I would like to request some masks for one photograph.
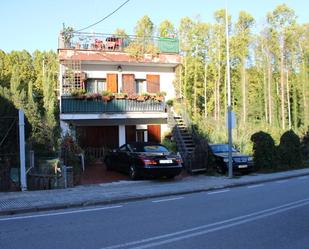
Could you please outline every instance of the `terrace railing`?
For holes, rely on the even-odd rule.
[[[178,38],[149,37],[139,37],[130,35],[122,36],[118,36],[109,34],[95,33],[71,32],[69,33],[60,34],[58,44],[58,49],[71,49],[86,50],[109,51],[126,51],[126,49],[135,44],[141,45],[141,49],[146,52],[149,45],[153,45],[157,49],[159,53],[168,53],[179,54],[179,42]]]
[[[109,101],[104,101],[100,99],[81,100],[76,98],[68,97],[63,96],[61,102],[61,113],[66,114],[82,114],[105,113],[113,113],[136,112],[165,112],[165,101],[159,102],[154,100],[150,100],[140,101],[128,99],[113,99]]]

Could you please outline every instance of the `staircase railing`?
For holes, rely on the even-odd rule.
[[[186,125],[192,137],[194,143],[197,145],[195,153],[190,154],[190,170],[193,172],[203,171],[207,170],[207,160],[205,161],[204,155],[205,151],[205,148],[203,149],[205,146],[205,143],[208,144],[207,140],[206,140],[200,136],[198,131],[196,127],[192,121],[188,113],[184,107],[180,111],[183,120],[185,125]],[[183,107],[186,104],[182,103],[181,103]],[[206,148],[206,153],[208,153],[208,151]],[[203,157],[202,162],[201,161],[201,157]],[[206,162],[206,166],[205,167],[205,162]]]
[[[178,150],[182,158],[185,167],[189,172],[191,169],[191,153],[189,153],[189,152],[182,136],[180,130],[174,117],[174,115],[173,111],[169,108],[168,109],[168,122],[170,126],[172,129],[172,134],[176,142]]]

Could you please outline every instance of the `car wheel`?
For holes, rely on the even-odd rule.
[[[132,164],[129,168],[129,177],[133,180],[137,180],[138,178],[138,173],[136,167],[133,165]]]
[[[225,166],[221,165],[217,165],[216,169],[217,167],[217,172],[220,174],[225,174],[227,170],[226,170]]]

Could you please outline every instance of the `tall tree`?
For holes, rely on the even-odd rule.
[[[280,76],[281,110],[281,126],[284,130],[286,126],[285,103],[285,90],[286,86],[284,76],[285,78],[285,67],[286,37],[286,33],[290,26],[295,24],[296,17],[294,10],[290,9],[287,5],[283,4],[278,6],[271,12],[267,16],[267,20],[270,26],[270,29],[274,36],[276,37],[279,49],[279,55],[278,55],[280,63]]]
[[[242,123],[245,124],[247,120],[247,90],[246,67],[247,59],[249,55],[249,47],[251,40],[251,28],[254,23],[254,20],[252,16],[248,13],[242,10],[239,14],[238,20],[236,24],[235,31],[235,41],[237,44],[237,49],[236,56],[238,57],[240,65],[241,82],[241,86],[242,90],[241,89],[242,109]]]
[[[176,31],[174,26],[173,23],[168,20],[163,20],[160,24],[158,30],[158,35],[161,37],[174,37],[176,35]]]

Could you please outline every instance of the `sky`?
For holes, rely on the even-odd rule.
[[[77,30],[96,22],[109,14],[126,1],[124,0],[0,0],[0,7],[1,11],[0,20],[0,31],[1,29],[0,50],[7,52],[25,49],[32,53],[35,49],[42,50],[56,50],[58,46],[58,36],[63,24],[70,26]],[[308,12],[309,8],[309,1],[305,0],[193,0],[131,0],[114,14],[103,22],[85,31],[110,34],[114,32],[116,28],[121,28],[125,29],[127,34],[134,34],[134,28],[138,20],[144,15],[148,15],[154,24],[158,26],[162,20],[168,19],[177,27],[181,18],[187,16],[193,18],[197,17],[202,21],[213,22],[213,13],[220,8],[224,8],[227,1],[228,11],[234,21],[237,20],[239,11],[244,10],[250,13],[256,19],[256,29],[262,26],[265,21],[266,14],[271,11],[278,5],[284,3],[294,10],[298,17],[297,22],[302,23],[309,22]]]

